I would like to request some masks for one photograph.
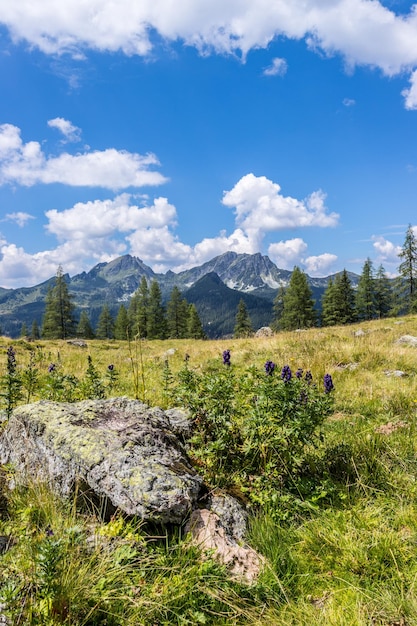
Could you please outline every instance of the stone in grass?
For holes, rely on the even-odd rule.
[[[405,344],[410,346],[417,347],[417,337],[411,336],[413,335],[403,335],[394,343],[399,344]]]
[[[170,423],[176,415],[171,412],[170,418],[160,408],[150,408],[138,401],[125,398],[114,398],[106,400],[87,400],[76,403],[60,403],[44,401],[17,407],[2,431],[0,438],[0,463],[10,463],[14,466],[16,482],[39,480],[48,482],[56,492],[65,495],[70,494],[77,483],[99,498],[108,511],[117,508],[130,515],[136,515],[147,521],[158,523],[181,523],[195,506],[203,486],[203,480],[192,468],[183,446]]]
[[[265,563],[265,559],[253,549],[229,533],[227,527],[217,513],[208,509],[200,509],[192,512],[185,530],[190,533],[193,543],[199,547],[204,555],[213,556],[221,563],[227,567],[230,574],[233,578],[243,583],[252,584],[256,581]]]
[[[407,373],[401,370],[384,370],[384,374],[388,377],[395,377],[397,378],[406,377],[408,376]]]

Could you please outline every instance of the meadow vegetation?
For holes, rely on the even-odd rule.
[[[13,625],[34,624],[110,625],[257,624],[291,625],[402,626],[417,624],[417,450],[416,427],[417,391],[417,348],[397,341],[403,335],[417,336],[416,315],[346,325],[278,333],[272,337],[217,340],[89,340],[85,348],[60,340],[1,340],[0,372],[3,415],[8,416],[16,404],[46,399],[61,401],[124,395],[166,408],[179,404],[190,409],[195,425],[189,452],[194,463],[210,486],[228,491],[246,503],[250,514],[248,542],[265,556],[265,571],[252,587],[230,579],[222,566],[211,560],[202,561],[198,549],[191,546],[182,528],[147,528],[138,520],[116,515],[106,524],[92,507],[77,508],[76,501],[64,502],[37,484],[5,493],[0,501],[0,537],[11,539],[7,550],[0,549],[0,609]],[[330,374],[334,389],[324,387],[324,375]],[[2,468],[2,481],[14,468]]]

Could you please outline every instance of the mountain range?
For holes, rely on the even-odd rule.
[[[271,323],[273,301],[279,288],[288,286],[292,272],[278,268],[268,257],[260,254],[238,254],[234,252],[227,252],[199,266],[177,273],[169,271],[164,274],[156,273],[138,258],[128,255],[121,256],[109,262],[96,264],[89,272],[83,272],[72,277],[64,275],[76,308],[76,317],[85,308],[94,327],[105,303],[114,315],[123,302],[127,307],[131,297],[138,287],[143,276],[150,282],[156,280],[160,285],[163,301],[167,301],[174,286],[178,287],[188,302],[195,304],[207,335],[211,338],[221,337],[233,332],[237,307],[240,299],[244,300],[255,329]],[[23,323],[30,329],[34,319],[41,328],[45,305],[45,298],[49,288],[55,284],[55,276],[35,286],[13,289],[0,288],[0,333],[13,337],[19,337]],[[319,309],[321,297],[331,277],[313,278],[306,276]],[[359,276],[349,272],[353,288],[358,284]]]

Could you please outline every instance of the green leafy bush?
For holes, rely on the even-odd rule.
[[[191,454],[208,481],[215,486],[235,487],[253,504],[267,505],[275,509],[276,515],[294,485],[295,477],[305,461],[307,452],[319,439],[320,427],[333,408],[332,395],[333,384],[330,375],[325,376],[324,389],[320,390],[314,382],[309,371],[304,375],[299,369],[294,377],[288,365],[284,366],[279,376],[273,361],[267,361],[263,372],[251,366],[238,376],[230,364],[230,354],[223,353],[223,365],[213,362],[202,372],[192,371],[187,363],[179,375],[179,382],[177,388],[177,401],[189,408],[192,413],[195,428],[191,443]]]

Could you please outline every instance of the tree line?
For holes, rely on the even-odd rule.
[[[399,257],[398,277],[393,281],[389,280],[381,264],[375,273],[371,259],[367,258],[363,266],[357,287],[354,289],[346,269],[329,281],[321,300],[321,313],[318,312],[306,274],[296,265],[287,288],[280,287],[274,300],[271,326],[275,331],[302,329],[319,325],[326,326],[351,323],[410,313],[417,312],[417,239],[410,224]],[[151,339],[206,338],[195,304],[188,303],[176,285],[172,290],[167,305],[163,305],[159,283],[154,279],[149,286],[145,276],[127,306],[121,304],[115,318],[106,304],[102,307],[96,330],[92,328],[87,311],[82,309],[78,322],[75,320],[73,300],[66,283],[61,266],[56,275],[55,286],[50,288],[47,295],[45,311],[41,331],[33,321],[31,333],[23,325],[21,335],[29,335],[33,338],[62,339],[76,336],[81,338],[118,339],[144,338]],[[252,335],[254,331],[244,300],[241,299],[237,308],[233,337],[244,337]]]
[[[104,304],[99,315],[97,327],[93,329],[87,310],[81,310],[78,322],[75,317],[75,309],[72,296],[69,292],[62,268],[59,266],[55,280],[55,285],[49,289],[46,299],[44,316],[41,330],[34,321],[30,335],[34,339],[41,337],[47,339],[65,339],[75,337],[87,339],[119,339],[146,338],[150,339],[185,338],[204,339],[205,334],[195,305],[187,302],[177,287],[173,288],[166,306],[163,305],[161,291],[158,283],[155,279],[149,286],[146,278],[142,277],[139,287],[132,297],[128,307],[121,303],[116,316],[113,316],[108,305]],[[28,335],[27,328],[22,328],[22,335]]]
[[[363,266],[357,287],[354,289],[346,269],[329,281],[321,301],[321,315],[318,314],[306,276],[299,268],[295,267],[287,289],[280,288],[274,302],[274,315],[272,326],[275,330],[291,330],[319,325],[326,326],[351,323],[410,313],[417,312],[417,240],[411,225],[407,229],[404,244],[399,255],[401,261],[398,270],[398,277],[393,281],[389,280],[381,264],[375,273],[371,259],[367,258]]]

